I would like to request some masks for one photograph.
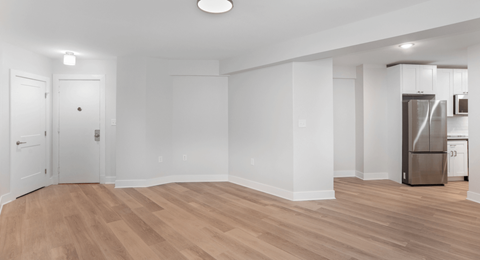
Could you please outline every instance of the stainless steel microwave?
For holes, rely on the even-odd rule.
[[[454,98],[454,114],[457,115],[468,115],[468,95],[455,95]]]

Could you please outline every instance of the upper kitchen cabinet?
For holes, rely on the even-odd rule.
[[[437,83],[436,100],[447,100],[447,116],[450,117],[454,116],[453,102],[454,88],[454,69],[437,69]]]
[[[454,95],[459,94],[468,94],[468,70],[466,69],[454,69],[453,72],[454,78],[453,83]]]
[[[437,75],[437,66],[433,65],[407,65],[404,64],[396,66],[400,66],[401,73],[401,86],[403,94],[435,94]]]

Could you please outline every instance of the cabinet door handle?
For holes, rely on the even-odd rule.
[[[452,150],[451,152],[451,157],[455,156],[454,155],[454,152]]]
[[[455,151],[455,157],[457,157],[457,151]]]

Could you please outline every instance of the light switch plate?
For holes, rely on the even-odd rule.
[[[116,119],[111,119],[111,124],[112,126],[116,126]]]
[[[298,127],[305,128],[303,127],[307,127],[306,119],[299,119],[298,123]]]
[[[159,156],[158,159],[159,164],[160,163],[163,162],[163,156]]]

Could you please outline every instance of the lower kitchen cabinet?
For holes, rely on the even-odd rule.
[[[464,140],[458,141],[448,141],[448,177],[461,176],[468,176],[468,142]]]

